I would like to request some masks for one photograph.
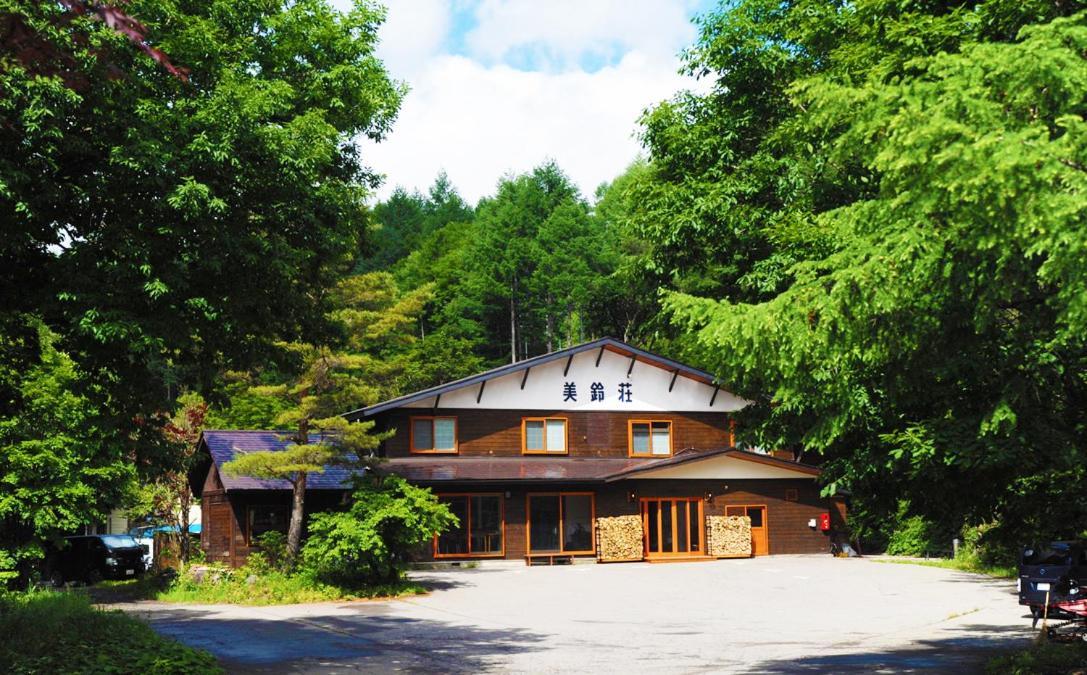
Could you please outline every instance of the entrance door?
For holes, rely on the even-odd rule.
[[[726,516],[748,516],[751,522],[752,544],[752,553],[756,556],[769,554],[768,539],[768,531],[766,517],[766,507],[762,505],[748,505],[743,506],[726,506]]]
[[[659,557],[701,555],[703,551],[703,506],[701,498],[643,498],[641,501],[646,557]]]

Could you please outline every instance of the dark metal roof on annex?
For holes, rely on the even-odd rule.
[[[530,483],[565,482],[603,483],[636,478],[644,472],[719,456],[726,456],[776,466],[812,476],[820,474],[818,467],[733,448],[711,450],[684,450],[671,457],[656,459],[632,458],[552,457],[480,457],[462,456],[389,458],[376,467],[378,472],[394,474],[416,483],[476,483],[519,482]],[[204,431],[203,439],[217,468],[245,452],[284,450],[290,442],[282,431]],[[358,469],[329,466],[324,472],[309,474],[307,489],[343,490],[350,487],[350,479]],[[219,473],[226,490],[291,490],[290,482],[280,479],[260,479],[248,477],[228,477]],[[321,437],[314,435],[310,438],[318,443]]]
[[[547,482],[552,481],[575,482],[602,482],[608,476],[628,469],[633,465],[646,460],[614,458],[558,458],[536,457],[529,458],[497,457],[432,458],[428,457],[408,457],[391,459],[379,466],[378,470],[398,475],[410,481],[422,483],[447,482]]]
[[[635,347],[613,338],[606,337],[496,368],[471,376],[395,398],[370,406],[344,413],[344,417],[353,421],[385,411],[437,396],[475,384],[528,369],[595,349],[612,351],[661,368],[674,371],[683,376],[714,386],[722,386],[717,377],[712,374],[650,352]]]
[[[202,439],[210,454],[225,489],[229,491],[240,490],[290,490],[292,486],[286,479],[262,479],[245,476],[231,477],[221,473],[222,465],[243,454],[260,451],[283,451],[291,442],[287,437],[289,432],[275,431],[205,430],[202,435]],[[350,487],[350,480],[357,469],[330,466],[320,473],[311,473],[307,478],[307,489],[322,490],[342,490]],[[324,436],[317,434],[310,434],[311,443],[321,442]]]

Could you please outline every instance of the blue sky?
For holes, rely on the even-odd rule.
[[[598,185],[620,173],[639,153],[636,119],[646,107],[696,83],[678,75],[678,52],[693,43],[697,32],[690,19],[717,4],[711,0],[387,0],[388,19],[380,32],[379,54],[394,77],[411,87],[393,131],[381,144],[362,146],[368,164],[387,177],[378,197],[385,197],[395,185],[424,190],[443,169],[470,202],[491,193],[502,174],[523,172],[551,158],[557,161],[589,197]]]

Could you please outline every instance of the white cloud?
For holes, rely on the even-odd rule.
[[[449,0],[395,0],[387,3],[387,19],[379,30],[380,42],[377,52],[395,78],[409,80],[419,73],[428,61],[439,53],[450,30],[452,17],[452,9]]]
[[[472,55],[487,61],[498,61],[517,50],[529,50],[552,66],[569,67],[585,55],[609,56],[617,49],[621,52],[634,50],[660,58],[669,58],[694,37],[695,31],[688,18],[689,11],[699,4],[696,0],[590,0],[481,0],[476,10],[477,25],[466,35],[466,43]]]
[[[444,3],[444,26],[450,25],[450,0],[423,10],[424,0],[392,0],[388,27],[381,29],[382,51],[393,77],[407,80],[411,88],[390,136],[380,144],[363,143],[365,163],[388,178],[377,196],[384,199],[396,185],[424,191],[443,168],[466,199],[472,202],[492,193],[502,174],[523,172],[553,158],[589,198],[599,183],[613,179],[638,155],[637,119],[645,108],[693,84],[676,73],[680,65],[675,53],[694,38],[683,3],[642,0],[598,0],[577,3],[560,0],[544,2],[483,0],[474,7],[476,24],[464,37],[464,54],[437,53],[443,41],[432,36],[438,29],[415,34],[413,16],[440,14]],[[503,62],[513,50],[532,48],[549,60],[545,68],[521,71]],[[606,48],[621,57],[589,72],[577,66],[585,55],[600,56]]]

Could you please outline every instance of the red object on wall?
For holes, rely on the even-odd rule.
[[[819,516],[819,529],[825,532],[831,529],[830,513],[821,513]]]

